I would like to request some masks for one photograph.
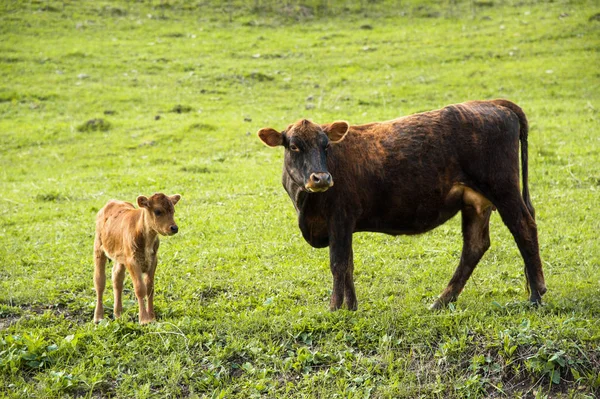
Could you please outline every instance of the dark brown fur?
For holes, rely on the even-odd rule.
[[[539,252],[534,210],[529,197],[527,178],[527,120],[521,108],[506,100],[468,102],[448,106],[442,109],[408,116],[389,121],[349,127],[344,121],[322,126],[303,120],[291,125],[282,133],[269,128],[261,129],[258,135],[268,146],[285,146],[283,184],[298,212],[299,226],[305,239],[313,247],[330,247],[330,265],[334,281],[330,309],[338,309],[344,301],[349,310],[358,308],[353,281],[352,233],[362,231],[378,232],[395,235],[424,233],[444,223],[460,211],[462,215],[463,249],[459,265],[448,286],[432,306],[438,308],[456,300],[475,267],[489,246],[489,216],[496,208],[515,239],[525,262],[525,273],[529,284],[531,301],[538,303],[546,290]],[[519,142],[521,146],[523,190],[521,195],[519,176]]]

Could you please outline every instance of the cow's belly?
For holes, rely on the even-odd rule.
[[[357,222],[356,231],[362,231],[379,232],[393,235],[418,234],[427,232],[445,223],[459,212],[463,205],[462,192],[453,191],[452,186],[445,189],[441,196],[439,192],[432,192],[428,195],[422,195],[417,198],[412,198],[405,196],[401,198],[395,197],[381,198],[376,207],[372,208],[370,214],[363,215]]]
[[[354,232],[376,232],[394,235],[408,235],[425,233],[443,224],[453,217],[465,206],[473,207],[477,212],[482,214],[488,207],[493,207],[492,203],[478,192],[462,183],[455,183],[441,190],[431,190],[430,195],[421,193],[413,198],[409,196],[379,196],[377,203],[359,216],[355,224]],[[313,247],[320,248],[329,246],[329,227],[325,215],[304,213],[299,216],[299,226],[306,241]]]
[[[357,224],[356,231],[378,232],[393,235],[407,235],[424,233],[433,229],[443,224],[459,212],[460,208],[453,209],[443,209],[436,211],[431,211],[409,215],[405,214],[380,218],[381,217],[374,217],[361,221]]]

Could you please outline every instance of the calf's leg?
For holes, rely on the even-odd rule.
[[[114,317],[119,318],[122,313],[122,300],[123,284],[126,270],[123,264],[115,262],[112,272],[113,289],[114,297]]]
[[[155,255],[152,264],[148,271],[144,276],[144,281],[146,286],[147,294],[147,312],[151,322],[155,320],[155,314],[153,305],[154,289],[154,280],[157,263],[157,259]]]
[[[94,315],[94,323],[97,323],[104,318],[102,301],[106,283],[105,268],[107,258],[100,244],[98,237],[96,237],[94,248],[94,261],[95,265],[94,274],[94,284],[97,297]]]
[[[444,307],[449,303],[455,301],[463,289],[467,281],[483,255],[490,246],[489,231],[489,221],[492,210],[491,206],[484,209],[480,209],[469,205],[464,205],[461,213],[462,219],[463,247],[460,262],[455,272],[448,285],[436,301],[432,304],[431,309],[439,309]]]
[[[146,302],[147,290],[146,285],[144,281],[140,267],[136,265],[132,265],[129,269],[132,279],[135,294],[138,301],[139,311],[139,324],[146,324],[152,321],[149,316],[147,312]]]

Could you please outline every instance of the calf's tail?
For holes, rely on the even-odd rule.
[[[528,185],[528,121],[522,109],[517,105],[507,100],[499,99],[492,101],[496,104],[509,109],[518,117],[520,126],[520,136],[519,136],[521,147],[521,156],[522,188],[522,194],[525,204],[533,219],[535,219],[535,210],[531,202]]]

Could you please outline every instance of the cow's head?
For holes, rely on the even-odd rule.
[[[140,209],[144,209],[149,226],[153,230],[162,235],[172,235],[178,233],[178,227],[174,220],[174,215],[175,211],[174,206],[180,200],[181,196],[177,194],[171,196],[167,196],[162,193],[156,193],[148,198],[144,196],[139,196],[137,199],[137,203]]]
[[[271,128],[263,128],[258,131],[259,138],[269,147],[283,146],[285,150],[284,167],[294,182],[308,192],[323,192],[333,186],[333,179],[327,168],[327,154],[330,144],[339,143],[347,134],[349,127],[348,123],[344,121],[335,122],[328,125],[319,125],[305,119],[290,125],[281,133]]]

